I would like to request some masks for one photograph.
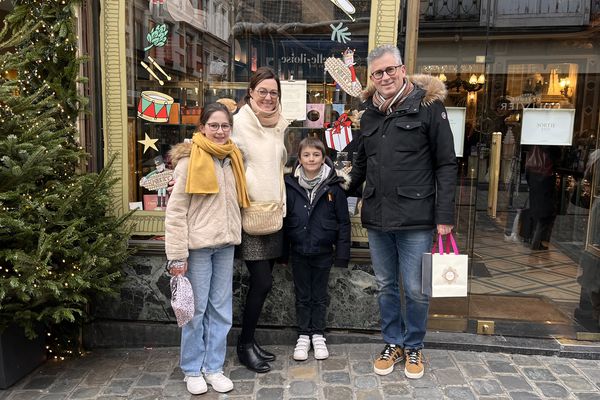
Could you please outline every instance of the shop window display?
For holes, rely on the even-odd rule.
[[[243,102],[249,77],[259,66],[270,66],[278,73],[284,85],[301,84],[304,89],[301,97],[306,97],[301,115],[294,118],[287,132],[286,144],[292,165],[300,139],[309,135],[318,136],[326,143],[326,131],[331,135],[329,155],[333,158],[359,133],[359,95],[367,80],[366,54],[367,56],[370,1],[346,2],[345,10],[331,0],[320,0],[310,4],[297,0],[239,2],[235,4],[218,1],[172,0],[158,1],[128,0],[126,4],[126,30],[128,130],[128,199],[130,208],[153,212],[164,211],[169,198],[164,189],[171,169],[168,153],[171,146],[193,137],[203,104],[225,100],[234,112]],[[352,156],[340,155],[340,166],[351,164]],[[293,105],[283,104],[284,109]]]

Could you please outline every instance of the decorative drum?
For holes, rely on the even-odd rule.
[[[154,91],[141,91],[141,97],[138,104],[138,117],[151,122],[168,122],[171,107],[174,102],[173,98],[163,93]]]

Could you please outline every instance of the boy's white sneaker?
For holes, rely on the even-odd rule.
[[[297,340],[296,346],[294,350],[293,359],[297,361],[303,361],[308,359],[308,353],[310,349],[310,340],[309,336],[305,335],[300,335]]]
[[[184,379],[188,392],[194,395],[202,394],[207,392],[207,385],[205,379],[201,376],[186,376]]]
[[[321,335],[312,335],[312,346],[314,351],[314,355],[315,359],[319,360],[323,360],[329,358],[329,353],[326,344],[326,339]]]
[[[234,386],[232,381],[221,372],[216,373],[209,373],[205,374],[205,379],[207,384],[211,385],[214,390],[221,393],[225,393],[231,391]]]

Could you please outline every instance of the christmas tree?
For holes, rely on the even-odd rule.
[[[111,293],[117,289],[116,284],[123,264],[129,254],[127,243],[130,233],[126,217],[110,216],[111,203],[110,192],[115,182],[108,167],[98,174],[85,172],[87,156],[78,144],[79,133],[75,124],[87,101],[78,94],[80,62],[76,53],[74,0],[13,0],[14,8],[6,17],[0,36],[0,171],[0,329],[15,323],[24,328],[27,335],[32,337],[42,328],[61,324],[76,325],[85,318],[90,300],[98,293]]]

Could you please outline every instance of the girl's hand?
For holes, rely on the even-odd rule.
[[[171,276],[184,276],[187,271],[187,267],[188,265],[187,260],[171,260],[173,261],[169,261],[167,268],[168,271]]]

